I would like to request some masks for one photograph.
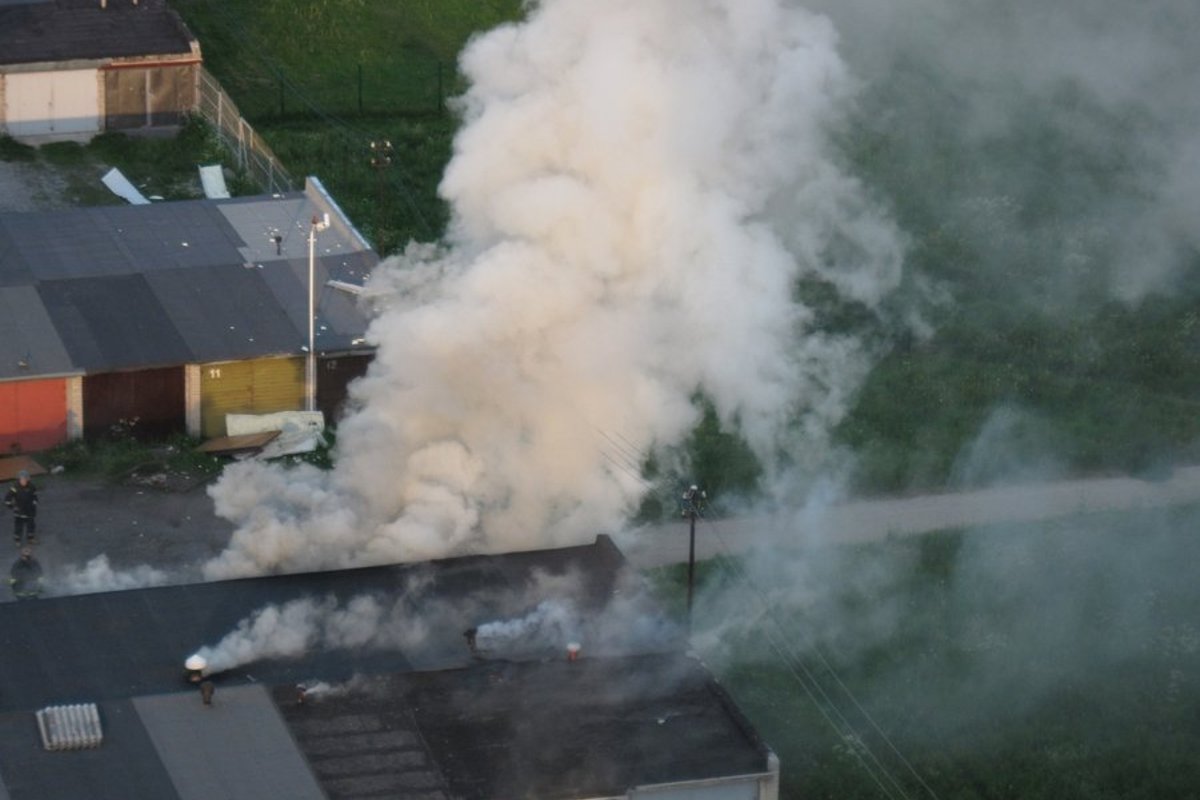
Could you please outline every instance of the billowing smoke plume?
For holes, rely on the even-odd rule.
[[[195,653],[206,661],[208,673],[222,672],[261,660],[286,660],[315,652],[338,650],[403,652],[410,663],[419,668],[440,668],[465,661],[470,651],[462,633],[469,630],[473,635],[472,649],[478,656],[501,658],[534,657],[563,652],[569,643],[581,643],[592,653],[612,654],[653,652],[678,646],[680,631],[654,604],[635,575],[623,573],[604,604],[596,608],[578,574],[570,572],[559,575],[535,572],[519,590],[457,593],[452,597],[439,597],[428,575],[418,575],[395,595],[360,594],[344,601],[332,596],[301,598],[256,609],[215,644],[204,646]]]
[[[81,567],[72,565],[65,568],[62,574],[53,576],[52,587],[54,593],[71,595],[123,590],[163,585],[170,581],[170,576],[165,572],[146,565],[140,565],[127,569],[113,569],[107,555],[102,554],[92,559]]]
[[[428,633],[427,621],[413,612],[402,600],[387,602],[370,595],[359,595],[342,604],[333,596],[321,599],[303,598],[280,605],[269,605],[255,611],[215,645],[202,647],[197,653],[208,663],[208,672],[220,672],[260,660],[294,658],[315,650],[348,649],[401,649],[419,646]]]
[[[471,87],[459,103],[464,122],[441,188],[454,213],[444,247],[416,247],[380,266],[372,284],[380,312],[369,333],[379,349],[372,372],[354,388],[360,410],[339,427],[338,468],[328,477],[308,468],[284,472],[249,463],[232,466],[213,491],[219,513],[240,525],[227,552],[208,565],[208,577],[425,558],[466,550],[503,550],[578,542],[618,526],[645,488],[635,470],[615,465],[610,452],[616,436],[642,451],[679,442],[698,419],[693,397],[702,390],[727,425],[737,426],[770,469],[791,433],[810,438],[801,458],[820,459],[822,435],[841,414],[866,365],[862,347],[851,338],[800,334],[811,313],[793,298],[798,277],[818,279],[872,307],[898,283],[901,257],[898,234],[830,157],[829,129],[840,121],[854,86],[836,52],[837,38],[829,21],[777,0],[548,0],[530,5],[527,19],[473,39],[460,60]]]

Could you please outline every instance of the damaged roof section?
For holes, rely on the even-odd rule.
[[[202,200],[0,215],[0,310],[9,309],[0,327],[0,378],[62,375],[300,354],[307,346],[308,273],[307,238],[312,219],[330,213],[331,227],[317,235],[314,264],[315,342],[318,353],[363,351],[368,318],[353,295],[327,285],[331,279],[360,287],[379,259],[314,178],[303,192],[227,200]]]

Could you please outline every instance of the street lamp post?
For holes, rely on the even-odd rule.
[[[308,337],[305,380],[306,411],[316,411],[316,367],[315,344],[315,252],[316,234],[327,229],[329,225],[329,214],[324,214],[322,218],[312,217],[308,239]]]
[[[681,507],[682,516],[689,520],[689,551],[687,581],[687,620],[689,632],[691,628],[694,587],[695,557],[695,538],[696,520],[702,514],[706,500],[706,492],[699,489],[697,485],[693,484],[683,493]]]
[[[376,211],[376,223],[375,242],[380,242],[380,229],[382,225],[384,201],[384,171],[391,165],[394,148],[389,139],[371,141],[369,146],[371,154],[370,166],[377,171],[378,201]]]

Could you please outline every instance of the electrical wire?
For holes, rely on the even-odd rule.
[[[716,527],[700,512],[696,517],[705,523],[705,529],[711,529],[723,552],[714,562],[735,580],[757,593],[761,607],[761,617],[769,621],[778,634],[769,627],[762,629],[771,647],[829,725],[838,735],[849,742],[849,750],[884,795],[890,798],[898,794],[902,799],[909,796],[903,786],[882,762],[827,691],[815,674],[807,667],[787,635],[787,630],[773,613],[769,600],[732,555],[732,549]],[[887,747],[929,796],[937,800],[938,796],[848,687],[815,642],[809,641],[805,650],[813,652],[828,675],[832,677],[837,687]],[[645,461],[646,455],[619,432],[612,434],[597,428],[605,440],[613,444],[629,464]],[[612,460],[608,453],[602,453],[607,460]]]
[[[769,620],[785,639],[787,654],[775,649],[789,665],[793,662],[799,666],[818,688],[820,693],[834,709],[836,714],[850,730],[891,782],[903,796],[907,796],[900,784],[882,764],[867,744],[857,735],[857,731],[828,695],[818,681],[803,663],[795,649],[786,638],[786,629],[773,613],[768,599],[749,577],[732,554],[732,549],[716,527],[712,525],[704,526],[712,530],[724,552],[725,557],[715,560],[719,568],[734,571],[734,577],[757,594],[761,603],[764,616]],[[815,654],[828,675],[832,677],[840,690],[888,748],[928,794],[936,800],[938,796],[867,710],[861,704],[830,663],[815,642],[809,641],[804,649]],[[706,518],[700,517],[705,523],[709,522]]]

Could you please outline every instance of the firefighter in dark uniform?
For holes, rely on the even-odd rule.
[[[10,586],[15,598],[19,600],[34,599],[40,596],[42,589],[42,568],[38,562],[33,556],[32,548],[26,547],[21,550],[20,556],[12,566],[10,573]]]
[[[21,470],[18,474],[18,481],[9,487],[3,504],[14,512],[14,524],[13,535],[16,544],[19,548],[25,544],[36,544],[36,520],[38,504],[37,490],[27,471]]]

